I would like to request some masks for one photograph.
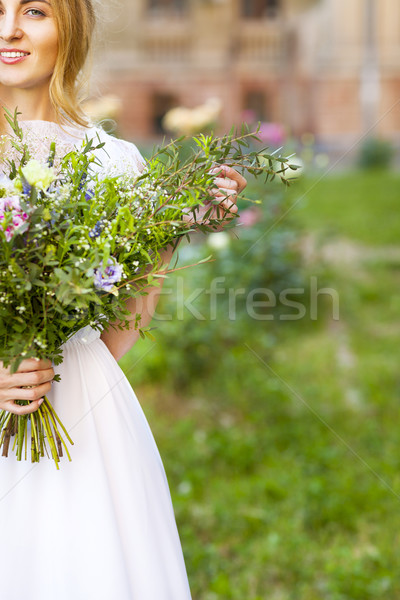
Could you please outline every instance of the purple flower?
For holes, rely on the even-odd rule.
[[[27,196],[30,196],[33,188],[34,187],[30,184],[24,179],[22,179],[23,194]]]
[[[103,221],[101,220],[99,220],[94,227],[89,233],[89,237],[92,239],[99,237],[103,228]]]
[[[101,267],[95,269],[94,276],[94,284],[97,289],[108,292],[111,291],[114,286],[114,284],[120,281],[123,275],[123,267],[115,259],[111,257],[108,261],[108,263],[105,269]]]
[[[283,126],[279,123],[275,123],[263,122],[260,127],[259,134],[258,134],[261,140],[269,145],[276,147],[282,145],[285,139],[285,131]]]
[[[87,178],[87,173],[85,172],[84,171],[81,175],[81,179],[79,184],[78,186],[78,190],[82,190],[86,182]]]

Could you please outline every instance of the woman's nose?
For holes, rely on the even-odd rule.
[[[19,39],[22,37],[23,33],[19,26],[17,16],[11,13],[6,14],[0,17],[0,39],[9,42],[15,39]]]

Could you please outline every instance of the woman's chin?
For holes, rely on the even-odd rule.
[[[27,87],[27,83],[26,80],[19,77],[1,76],[0,74],[0,86],[7,88],[11,88],[22,89],[26,87]]]
[[[4,77],[0,75],[0,87],[11,90],[34,90],[35,88],[39,89],[39,88],[43,89],[44,81],[51,81],[47,78],[44,80],[33,80],[30,78],[20,77],[4,76]]]

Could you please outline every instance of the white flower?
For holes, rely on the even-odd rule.
[[[304,169],[304,162],[299,157],[295,156],[294,156],[288,164],[288,166],[285,170],[284,174],[282,175],[287,179],[296,179],[300,177],[303,173]],[[298,167],[296,170],[291,169],[289,165],[291,164]]]
[[[220,250],[229,246],[230,242],[230,237],[228,233],[221,231],[223,232],[210,233],[208,236],[208,244],[212,249],[216,250]]]
[[[9,179],[5,174],[1,173],[0,174],[0,186],[3,191],[4,189],[4,195],[7,196],[13,195],[15,193],[14,186],[14,182]]]

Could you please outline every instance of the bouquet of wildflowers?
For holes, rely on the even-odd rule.
[[[33,357],[51,359],[55,365],[62,363],[62,345],[79,330],[88,325],[101,331],[117,320],[121,329],[131,325],[131,315],[125,305],[129,298],[145,295],[149,285],[157,285],[157,278],[164,277],[160,251],[194,229],[206,231],[215,229],[225,219],[212,217],[211,208],[200,223],[196,223],[196,209],[208,200],[215,201],[212,191],[214,175],[209,170],[221,163],[244,167],[251,173],[271,179],[278,174],[284,181],[286,169],[294,167],[284,158],[248,151],[248,142],[257,135],[244,132],[236,138],[233,133],[221,138],[200,136],[194,139],[198,149],[183,163],[179,157],[181,139],[162,148],[148,161],[141,175],[105,176],[101,172],[101,142],[86,139],[82,146],[62,157],[58,167],[54,167],[55,145],[50,146],[47,164],[42,164],[30,155],[15,115],[6,114],[7,118],[14,131],[11,141],[21,159],[8,161],[9,168],[0,183],[0,359],[15,372],[22,360]],[[30,455],[33,463],[49,452],[57,467],[64,450],[70,459],[67,443],[72,441],[50,403],[46,398],[37,412],[22,417],[5,411],[0,412],[0,446],[7,457],[12,437],[18,460]],[[142,336],[148,333],[140,330],[140,315],[136,315],[136,324]],[[23,406],[28,401],[16,401]]]

